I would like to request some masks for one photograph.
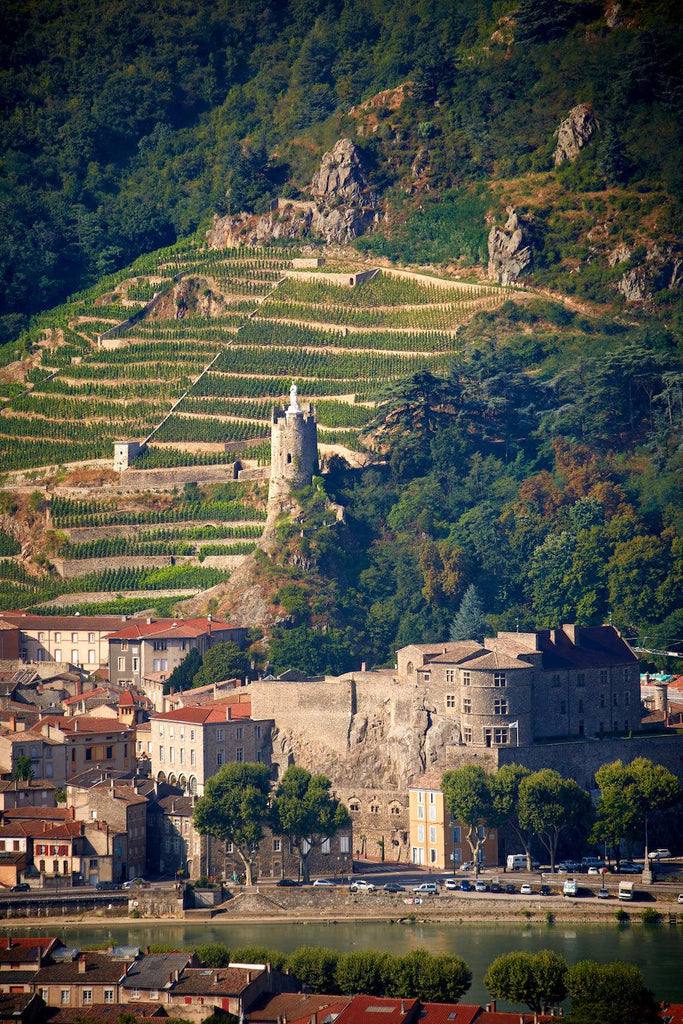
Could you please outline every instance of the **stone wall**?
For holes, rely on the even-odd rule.
[[[407,864],[410,859],[409,809],[407,792],[393,789],[355,787],[347,785],[336,789],[337,795],[349,809],[353,824],[354,858]]]
[[[109,556],[101,558],[78,559],[72,560],[54,559],[53,563],[58,573],[62,578],[69,579],[82,576],[89,573],[103,571],[108,569],[137,568],[160,568],[175,564],[190,563],[199,564],[196,556],[189,555],[183,556],[167,556],[163,555],[149,556]]]

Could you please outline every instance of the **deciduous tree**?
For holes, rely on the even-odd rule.
[[[201,834],[212,836],[220,840],[230,842],[244,865],[247,885],[253,885],[252,871],[267,818],[270,777],[269,769],[265,764],[230,762],[222,767],[218,773],[207,780],[204,794],[197,802],[194,812],[194,826]]]
[[[589,794],[572,779],[564,779],[558,772],[551,769],[543,769],[521,780],[519,790],[519,822],[522,829],[530,831],[537,836],[546,849],[550,858],[551,870],[554,870],[556,852],[561,835],[572,827],[588,831],[592,818],[592,806]]]
[[[311,853],[349,823],[348,811],[340,801],[331,794],[331,782],[325,775],[313,775],[303,767],[292,765],[284,772],[271,807],[272,826],[276,834],[287,836],[298,853],[302,877],[305,884],[311,880],[309,862]]]
[[[474,862],[475,874],[479,873],[480,863],[491,829],[497,825],[498,817],[493,797],[492,786],[492,777],[485,772],[483,768],[473,765],[467,765],[462,768],[446,772],[441,780],[448,810],[463,824]]]
[[[484,979],[484,983],[492,996],[514,1003],[523,1003],[536,1013],[544,1013],[561,1002],[565,998],[567,991],[565,983],[567,964],[563,957],[550,950],[542,950],[537,953],[513,952],[501,955],[491,963]]]

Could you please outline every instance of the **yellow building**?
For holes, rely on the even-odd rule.
[[[466,837],[466,828],[447,811],[445,797],[441,789],[441,773],[433,772],[420,776],[409,790],[409,808],[411,861],[413,865],[428,867],[435,871],[455,871],[460,864],[471,861],[472,853]],[[485,845],[482,866],[494,868],[497,864],[497,833],[492,829]]]

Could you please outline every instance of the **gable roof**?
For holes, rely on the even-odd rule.
[[[300,993],[282,993],[275,995],[264,993],[245,1015],[247,1021],[257,1024],[276,1024],[284,1018],[291,1024],[298,1020],[310,1020],[313,1014],[317,1014],[320,1024],[324,1024],[328,1017],[337,1016],[351,1001],[351,996],[323,995]]]
[[[149,954],[134,962],[130,968],[122,984],[125,989],[140,989],[161,990],[169,986],[169,976],[183,971],[194,958],[194,954],[187,952],[175,952],[162,954]]]
[[[210,633],[247,628],[219,621],[211,620],[207,617],[188,619],[160,619],[149,623],[146,619],[142,622],[131,622],[126,626],[110,633],[108,640],[137,640],[169,638],[191,639]]]
[[[131,961],[113,960],[109,954],[98,952],[87,952],[82,954],[76,959],[68,960],[43,966],[36,973],[34,977],[34,983],[39,989],[42,985],[64,983],[90,985],[90,984],[117,983],[125,975]],[[80,966],[84,960],[85,970]]]
[[[231,965],[226,968],[193,968],[184,970],[180,978],[173,988],[174,994],[183,995],[217,995],[226,996],[231,995],[238,996],[252,985],[256,979],[265,972],[265,967],[254,965],[248,968]]]

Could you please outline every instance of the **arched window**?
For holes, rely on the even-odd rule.
[[[190,776],[189,781],[189,791],[191,795],[196,795],[197,791],[197,781],[195,776]]]
[[[350,811],[360,811],[360,805],[358,801],[354,799],[350,801],[349,806]]]
[[[410,660],[407,664],[406,669],[408,675],[412,675],[414,670],[414,666],[412,662]]]

